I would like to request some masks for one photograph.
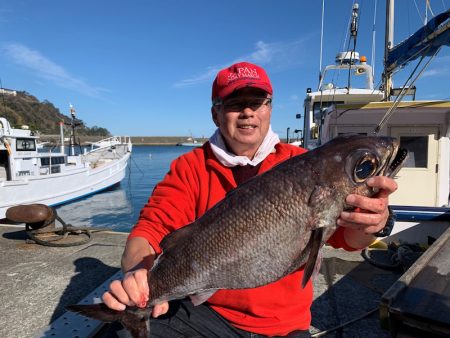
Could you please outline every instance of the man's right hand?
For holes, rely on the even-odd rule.
[[[146,308],[149,298],[149,289],[147,279],[148,269],[138,269],[136,270],[125,273],[123,280],[115,280],[110,284],[109,291],[105,292],[102,297],[103,301],[109,308],[120,311],[125,310],[126,306],[137,306],[142,308]],[[152,316],[155,318],[162,314],[164,314],[168,311],[169,305],[167,301],[154,306],[152,310]]]
[[[148,270],[152,267],[154,259],[156,255],[154,251],[145,238],[139,237],[135,237],[128,240],[122,258],[122,270],[126,271],[123,280],[116,280],[110,283],[109,291],[105,292],[102,297],[103,301],[109,308],[120,311],[125,310],[126,306],[137,306],[142,308],[146,307],[150,296],[150,292],[148,282]],[[152,310],[152,316],[156,318],[160,315],[165,314],[168,310],[169,306],[168,302],[163,302],[155,305]]]

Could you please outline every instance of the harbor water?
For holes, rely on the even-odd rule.
[[[168,172],[171,162],[176,158],[184,153],[192,150],[192,147],[168,146],[134,146],[125,177],[119,185],[99,193],[56,207],[57,213],[65,222],[75,226],[106,227],[116,231],[129,231],[135,223],[138,218],[140,211],[148,199],[155,186],[164,176]]]

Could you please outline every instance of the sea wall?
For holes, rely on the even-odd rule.
[[[176,145],[184,142],[188,142],[189,136],[131,136],[131,141],[133,145]],[[77,136],[76,138],[80,145],[98,141],[105,137],[93,136]],[[40,135],[40,142],[49,142],[53,144],[59,144],[60,140],[60,135]],[[209,139],[205,138],[196,138],[196,142],[203,143]],[[286,142],[286,139],[281,138],[281,142]]]

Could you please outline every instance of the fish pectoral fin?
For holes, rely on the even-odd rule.
[[[313,230],[310,237],[307,247],[309,247],[309,255],[304,269],[302,281],[302,288],[304,288],[311,277],[314,271],[318,257],[320,248],[322,247],[323,233],[324,229],[321,227]]]
[[[200,305],[201,304],[208,300],[216,291],[217,290],[211,290],[213,291],[209,291],[191,295],[189,296],[194,306]]]
[[[133,338],[146,338],[150,337],[150,322],[149,317],[151,310],[147,308],[148,316],[143,317],[137,315],[133,313],[126,313],[120,321],[123,326],[128,330]]]
[[[321,204],[324,200],[329,198],[329,197],[334,195],[336,193],[334,188],[322,185],[316,185],[310,195],[308,201],[308,205],[316,205]]]
[[[152,309],[143,309],[133,310],[128,308],[123,311],[118,311],[110,309],[103,302],[98,304],[82,305],[71,305],[66,308],[68,311],[75,312],[87,317],[106,322],[110,322],[119,321],[131,334],[133,338],[140,338],[149,337],[150,332],[149,325],[149,317]]]

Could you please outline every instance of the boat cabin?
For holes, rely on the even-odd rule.
[[[39,152],[38,141],[38,136],[34,135],[28,128],[16,129],[11,127],[8,121],[4,118],[0,118],[0,181],[12,181],[18,179],[23,179],[45,175],[59,173],[62,171],[61,166],[67,162],[67,155],[58,152],[52,153],[43,153]]]
[[[383,100],[384,92],[374,89],[373,80],[373,70],[371,66],[367,64],[364,56],[359,57],[359,53],[355,52],[342,52],[337,54],[335,61],[335,65],[328,65],[322,73],[317,91],[313,92],[308,88],[304,104],[304,134],[303,145],[311,150],[320,144],[318,129],[321,124],[322,112],[326,110],[331,106],[338,104],[357,104]]]
[[[402,147],[407,148],[409,152],[407,163],[398,173],[397,181],[400,189],[390,197],[390,202],[395,205],[438,207],[447,206],[450,192],[449,184],[450,172],[450,101],[411,101],[400,103],[397,109],[386,124],[377,134],[395,137],[399,139]],[[313,142],[307,141],[306,146],[316,145],[319,140],[323,143],[335,137],[345,133],[355,133],[371,135],[387,111],[393,103],[389,102],[372,102],[363,104],[336,104],[319,112],[314,116],[320,120],[320,126],[310,131],[310,135],[316,136]]]

